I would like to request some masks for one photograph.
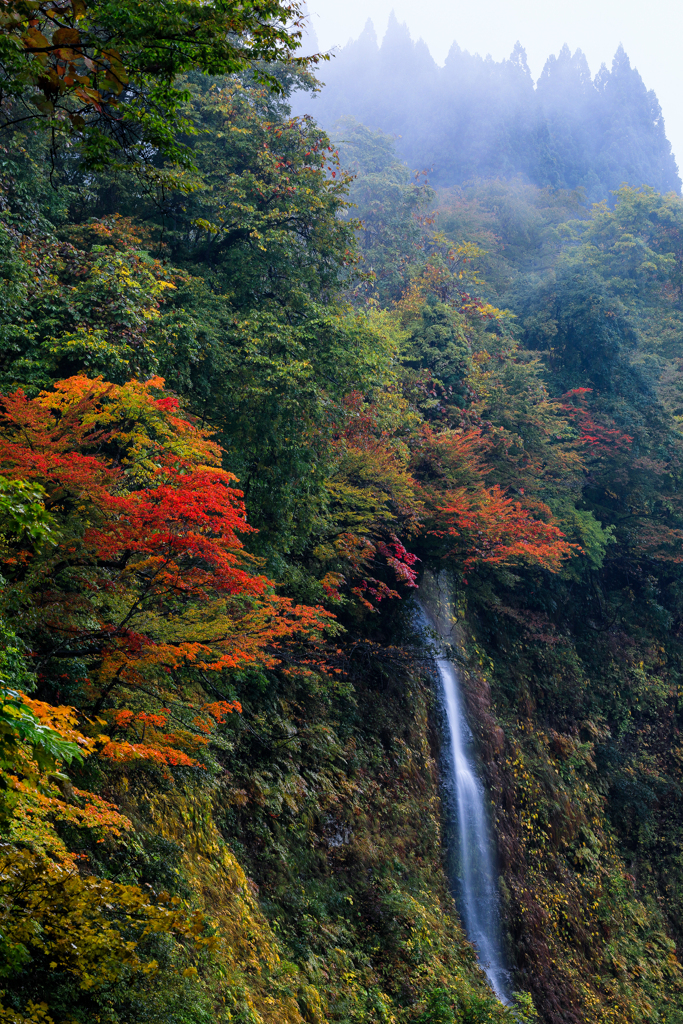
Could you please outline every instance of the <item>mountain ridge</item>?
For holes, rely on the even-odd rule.
[[[540,187],[583,188],[589,201],[602,202],[625,183],[634,187],[648,185],[663,193],[673,191],[680,195],[681,182],[656,94],[647,88],[620,44],[609,70],[604,64],[593,77],[582,50],[571,53],[567,45],[549,57],[536,83],[533,79],[524,47],[517,42],[508,60],[499,61],[467,52],[454,41],[442,68],[437,65],[423,39],[413,40],[407,27],[392,13],[386,33],[380,44],[370,18],[360,36],[347,44],[323,70],[324,86],[317,95],[298,93],[293,98],[293,112],[311,115],[328,130],[344,115],[395,136],[398,154],[415,170],[427,171],[435,187],[450,187],[474,178],[521,176]]]

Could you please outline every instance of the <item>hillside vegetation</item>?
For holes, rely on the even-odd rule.
[[[683,614],[683,396],[679,387],[683,316],[683,200],[640,183],[592,206],[584,193],[489,177],[441,191],[410,175],[389,137],[348,117],[330,138],[314,121],[290,116],[290,91],[313,85],[283,7],[260,3],[232,35],[178,0],[135,22],[136,4],[67,0],[56,5],[14,3],[2,27],[3,134],[0,168],[0,629],[0,1020],[9,1024],[302,1024],[477,1024],[501,1022],[677,1024],[683,1020],[683,972],[676,952],[683,926],[680,667]],[[414,602],[427,571],[452,587],[467,704],[495,814],[503,926],[515,1002],[506,1008],[495,999],[462,930],[443,864],[450,837],[440,789],[442,719],[428,638],[418,631]],[[229,4],[199,12],[229,18]]]

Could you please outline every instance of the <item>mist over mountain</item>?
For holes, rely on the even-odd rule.
[[[392,15],[380,46],[370,19],[360,37],[341,49],[319,73],[325,87],[315,96],[299,94],[294,100],[295,113],[310,113],[329,130],[341,116],[350,116],[396,137],[398,154],[414,169],[427,171],[434,186],[453,186],[475,177],[510,177],[521,174],[536,185],[563,188],[584,187],[588,201],[602,201],[624,183],[634,186],[649,185],[661,192],[680,192],[681,182],[656,94],[647,88],[620,45],[609,70],[604,64],[593,78],[582,50],[571,53],[565,44],[558,56],[550,56],[536,84],[532,78],[523,46],[518,42],[508,60],[498,61],[462,50],[454,41],[443,67],[437,65],[423,40],[413,41],[408,28]]]

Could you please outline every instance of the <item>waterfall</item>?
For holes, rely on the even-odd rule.
[[[474,751],[474,737],[465,717],[457,668],[444,657],[436,657],[436,664],[440,679],[448,729],[447,786],[453,798],[457,830],[457,853],[451,879],[468,938],[477,949],[480,963],[496,996],[504,1003],[508,1004],[508,974],[505,968],[500,931],[499,903],[495,865],[495,847],[490,820],[487,812],[485,788],[477,773]],[[430,615],[425,603],[423,610],[431,624],[444,639],[448,635],[443,626],[451,619],[440,593],[435,614]]]
[[[437,666],[442,686],[450,739],[450,757],[457,812],[459,868],[460,876],[458,880],[459,901],[467,935],[477,950],[480,962],[495,993],[501,1001],[507,1003],[507,973],[504,966],[500,937],[498,896],[494,866],[493,840],[486,810],[484,786],[477,775],[473,755],[473,737],[463,713],[458,679],[453,665],[442,658],[437,658]]]

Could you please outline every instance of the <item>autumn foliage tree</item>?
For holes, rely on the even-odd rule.
[[[0,618],[0,891],[0,1018],[10,1024],[49,1024],[53,1019],[45,1002],[8,995],[5,985],[12,976],[44,970],[62,972],[82,992],[97,993],[124,979],[144,978],[147,984],[159,967],[149,949],[149,939],[163,934],[199,950],[214,940],[207,935],[204,914],[190,911],[185,902],[164,892],[80,874],[79,864],[84,854],[75,854],[63,831],[81,830],[93,842],[119,846],[132,831],[132,822],[115,805],[93,791],[73,785],[67,773],[69,766],[81,764],[103,747],[100,737],[84,734],[81,727],[88,724],[75,708],[35,699],[36,678],[27,646]],[[42,545],[58,545],[56,518],[45,509],[46,490],[34,482],[0,477],[0,538],[6,563],[11,564],[11,550],[38,551]]]
[[[434,536],[451,539],[450,555],[465,571],[477,565],[502,566],[520,564],[537,565],[556,573],[568,558],[580,550],[579,545],[569,542],[548,507],[537,500],[523,501],[507,493],[499,484],[487,484],[488,468],[484,460],[491,443],[479,430],[434,432],[428,425],[422,431],[416,458],[421,478],[420,487],[428,518],[428,529]]]
[[[412,549],[437,546],[440,555],[457,573],[468,573],[476,567],[538,566],[556,573],[582,546],[567,537],[550,508],[535,493],[510,493],[510,488],[492,480],[498,446],[505,450],[505,436],[490,427],[452,428],[448,418],[437,424],[424,421],[408,399],[416,394],[416,378],[411,374],[391,390],[376,394],[371,402],[352,394],[347,403],[347,423],[336,439],[338,467],[327,483],[330,500],[324,526],[313,553],[326,572],[323,579],[329,598],[338,599],[345,594],[373,611],[383,599],[404,597],[418,582],[420,560]],[[427,404],[430,408],[431,381],[427,389]]]
[[[241,495],[231,475],[220,468],[220,450],[205,432],[180,416],[176,399],[157,397],[161,379],[118,386],[77,376],[30,400],[20,391],[1,399],[3,438],[0,450],[0,471],[6,478],[22,478],[45,488],[45,507],[56,523],[56,541],[37,550],[17,537],[2,558],[12,591],[5,592],[9,614],[20,624],[46,692],[69,694],[71,701],[105,719],[110,734],[103,740],[103,755],[117,761],[142,758],[161,764],[194,764],[212,728],[240,706],[222,676],[239,665],[275,662],[278,644],[300,635],[319,636],[329,618],[322,610],[301,607],[280,596],[245,552],[240,537],[249,531]]]

